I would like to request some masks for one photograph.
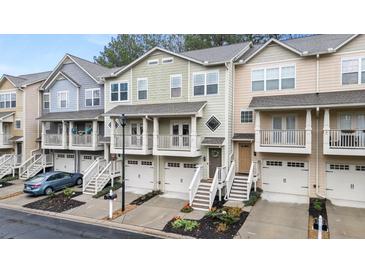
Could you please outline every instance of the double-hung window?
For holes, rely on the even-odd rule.
[[[264,69],[261,69],[257,70],[253,70],[252,73],[252,91],[264,91],[265,89],[265,71]]]
[[[0,94],[0,108],[15,108],[16,106],[16,93],[14,92],[10,93],[4,93]]]
[[[218,72],[214,71],[215,72],[211,72],[195,73],[193,76],[193,92],[194,96],[205,95],[211,95],[218,94],[218,86],[219,76]]]
[[[289,66],[282,66],[270,68],[265,68],[252,70],[251,77],[251,83],[252,91],[265,91],[276,90],[295,89],[295,68],[294,64]]]
[[[252,123],[253,121],[253,111],[249,110],[242,110],[241,113],[241,123]]]
[[[89,107],[90,106],[99,106],[100,104],[100,97],[101,97],[100,93],[100,89],[98,88],[96,89],[86,89],[85,92],[85,106]]]
[[[45,109],[49,109],[50,107],[50,94],[48,93],[44,93],[43,96],[43,108]]]
[[[359,64],[360,60],[358,59],[348,59],[342,61],[342,84],[345,85],[354,84],[358,84],[359,82]]]
[[[111,84],[111,101],[128,101],[129,93],[129,87],[128,82],[123,82],[119,83],[115,83]]]
[[[270,68],[266,70],[266,90],[278,90],[279,88],[279,68]]]
[[[295,87],[295,66],[284,66],[286,67],[281,67],[281,89],[294,89]]]
[[[57,94],[57,98],[58,108],[67,108],[68,104],[68,91],[59,91]]]
[[[170,93],[172,98],[175,97],[181,97],[182,91],[182,76],[180,75],[171,75],[170,78]]]
[[[139,79],[137,80],[138,100],[144,100],[148,98],[148,80],[145,78],[141,79]]]

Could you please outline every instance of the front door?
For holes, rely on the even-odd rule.
[[[248,173],[250,168],[251,162],[251,144],[246,143],[243,143],[239,144],[239,173]]]
[[[23,143],[20,142],[16,143],[16,151],[17,149],[16,153],[17,155],[21,155],[22,153],[22,144]]]
[[[222,165],[222,149],[220,148],[209,148],[209,178],[213,178],[217,167],[221,167]]]

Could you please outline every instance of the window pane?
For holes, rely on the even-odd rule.
[[[171,88],[177,88],[181,87],[181,85],[182,81],[181,76],[175,76],[171,77]]]
[[[147,88],[148,84],[147,80],[138,80],[137,87],[138,85],[138,90],[147,90],[148,88],[148,86]]]
[[[200,85],[202,86],[194,86],[194,95],[204,95],[204,85]]]
[[[44,104],[44,108],[47,109],[49,109],[49,102],[45,102]],[[0,104],[1,104],[1,103],[0,102]]]
[[[295,78],[295,67],[293,66],[290,66],[286,67],[282,67],[281,70],[281,77],[284,78]]]
[[[92,90],[85,90],[85,98],[87,99],[91,99],[92,97]]]
[[[123,101],[127,101],[128,99],[128,93],[126,92],[120,92],[120,100]]]
[[[352,125],[352,116],[348,114],[342,114],[340,117],[340,128],[344,130],[349,129],[351,129]]]
[[[128,91],[128,83],[121,83],[120,86],[120,91]]]
[[[212,85],[207,85],[207,94],[217,94],[218,92],[218,84],[210,84]]]
[[[4,108],[5,106],[5,105],[4,101],[0,101],[0,108]]]
[[[181,88],[172,88],[171,91],[171,97],[180,97],[181,95]]]
[[[255,81],[264,80],[264,69],[259,69],[261,70],[253,70],[252,73],[252,81]]]
[[[252,91],[263,91],[264,89],[264,82],[263,80],[261,81],[253,81],[252,84]]]
[[[279,79],[279,68],[269,68],[271,69],[267,69],[266,72],[266,79],[268,80]]]
[[[65,108],[66,106],[66,102],[67,101],[63,100],[61,102],[61,108]]]
[[[94,106],[96,106],[100,105],[100,98],[94,98],[93,101],[94,102]]]
[[[204,87],[205,83],[205,75],[203,74],[195,74],[193,78],[194,87],[195,86],[199,86],[203,85]]]
[[[293,78],[290,78],[286,79],[282,79],[281,82],[281,89],[294,89],[295,87],[295,79]]]
[[[114,92],[112,93],[111,94],[111,101],[118,101],[118,93]]]
[[[212,73],[207,73],[207,85],[218,84],[218,72],[210,72]]]
[[[342,84],[344,85],[353,84],[357,84],[358,82],[358,73],[356,72],[352,73],[343,73],[342,76]]]
[[[253,115],[252,111],[242,111],[241,114],[241,123],[252,123],[253,121]]]
[[[358,72],[358,59],[353,59],[351,60],[346,60],[342,61],[342,73],[357,72]]]
[[[92,106],[92,99],[86,99],[86,106]]]
[[[147,99],[147,90],[139,90],[138,93],[138,99]]]
[[[113,92],[118,91],[118,84],[112,84],[111,87],[111,89],[112,92],[115,91]]]
[[[266,83],[266,90],[275,90],[279,89],[279,81],[278,79],[276,80],[267,80]]]

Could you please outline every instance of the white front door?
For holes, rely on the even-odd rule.
[[[153,190],[154,186],[154,168],[153,161],[147,160],[140,160],[128,159],[126,162],[126,186],[132,188],[144,189],[149,190]]]
[[[365,165],[352,165],[344,163],[339,164],[337,163],[327,163],[326,168],[327,196],[329,200],[333,199],[349,201],[365,202]]]
[[[81,154],[80,157],[80,173],[84,173],[85,170],[99,157],[101,156],[99,155],[87,155]]]
[[[56,171],[60,171],[71,172],[71,173],[75,172],[75,154],[59,153],[55,153],[54,170]]]
[[[262,173],[263,191],[266,192],[295,195],[306,196],[308,195],[308,162],[296,161],[270,160],[264,160],[263,163]]]
[[[196,168],[196,163],[192,163],[174,162],[172,161],[165,164],[165,192],[174,192],[187,194],[189,191],[189,187],[192,179],[194,175]]]

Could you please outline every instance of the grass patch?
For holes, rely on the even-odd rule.
[[[122,183],[121,183],[117,181],[116,182],[115,180],[113,188],[111,185],[110,185],[106,187],[105,188],[94,195],[91,197],[96,198],[98,198],[103,196],[107,194],[110,190],[114,191],[122,187]]]

